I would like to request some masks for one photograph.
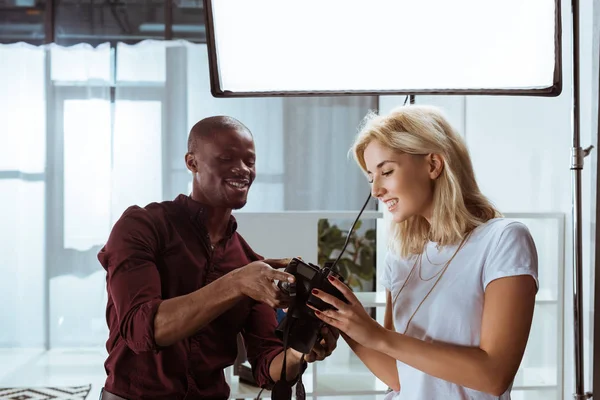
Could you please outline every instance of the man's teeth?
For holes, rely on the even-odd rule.
[[[397,204],[397,200],[391,200],[387,202],[386,203],[388,207],[389,208],[390,208],[396,205]]]
[[[238,188],[245,188],[247,185],[247,183],[239,182],[228,181],[227,183],[232,186]]]

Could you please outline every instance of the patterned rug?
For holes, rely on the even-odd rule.
[[[91,389],[91,383],[90,385],[69,387],[45,387],[23,388],[0,388],[0,400],[82,400],[86,399]]]

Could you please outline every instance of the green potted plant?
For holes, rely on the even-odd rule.
[[[357,223],[342,257],[339,261],[336,267],[337,271],[344,277],[346,283],[354,290],[363,292],[365,283],[371,284],[374,278],[375,272],[375,251],[376,229],[369,229],[361,234],[358,233],[363,222],[359,220]],[[329,220],[325,219],[320,219],[318,226],[318,262],[320,266],[325,266],[326,263],[335,261],[343,247],[349,232],[342,229],[334,224],[330,224]],[[370,286],[367,290],[371,290]]]

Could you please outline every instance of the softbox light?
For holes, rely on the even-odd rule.
[[[205,0],[205,10],[212,93],[217,97],[249,96],[381,94],[490,94],[556,96],[561,93],[561,39],[560,8],[558,0],[367,0]]]

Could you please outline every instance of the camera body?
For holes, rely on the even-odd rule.
[[[283,340],[287,328],[288,332],[287,346],[307,355],[320,337],[320,331],[324,324],[307,305],[308,304],[320,311],[334,308],[313,295],[311,290],[315,289],[329,294],[347,303],[347,301],[341,292],[328,280],[328,276],[334,276],[343,282],[342,276],[331,270],[329,262],[324,268],[305,262],[298,258],[293,258],[284,270],[295,277],[295,283],[279,281],[278,288],[291,297],[291,303],[287,313],[276,329],[277,336]]]

